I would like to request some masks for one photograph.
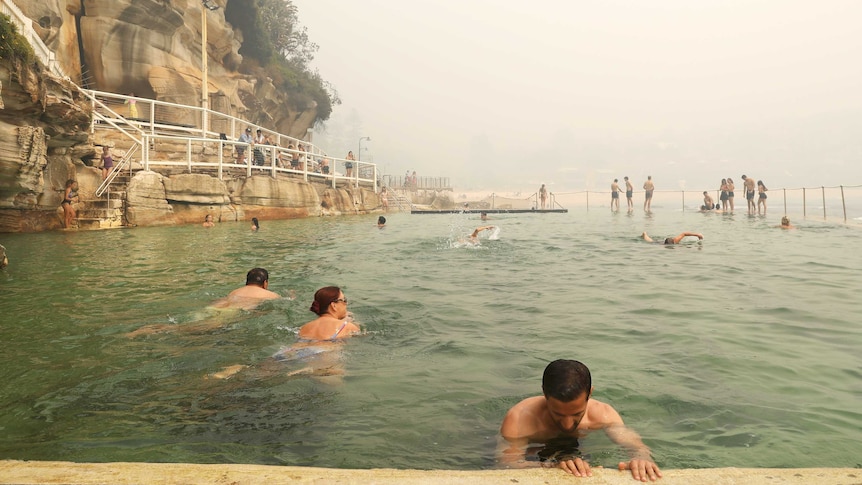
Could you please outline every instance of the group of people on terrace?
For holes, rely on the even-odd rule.
[[[703,203],[700,207],[700,211],[709,211],[734,212],[735,187],[731,177],[721,179],[719,190],[719,201],[717,205],[708,191],[703,191]],[[766,214],[767,206],[767,188],[761,179],[757,181],[746,175],[742,175],[743,184],[747,205],[748,214]],[[646,213],[651,211],[651,204],[655,187],[650,175],[643,184],[644,194],[644,202],[643,209]],[[620,187],[618,179],[614,179],[611,185],[611,210],[615,212],[620,211],[620,193],[624,190]],[[628,213],[633,212],[633,186],[627,175],[624,179]],[[542,206],[544,209],[544,197]]]
[[[260,167],[265,166],[274,152],[276,167],[300,171],[308,171],[324,175],[336,174],[331,159],[325,156],[314,156],[310,145],[304,144],[297,140],[290,139],[285,150],[281,150],[279,145],[273,142],[269,134],[265,133],[260,129],[256,129],[254,136],[251,127],[247,127],[237,140],[240,144],[236,145],[236,163],[240,165],[246,165],[247,147],[251,147],[252,156],[250,164]],[[344,176],[350,178],[356,176],[356,157],[351,150],[344,158]]]

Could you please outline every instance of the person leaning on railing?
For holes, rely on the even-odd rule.
[[[241,165],[245,163],[245,155],[246,145],[236,145],[237,159],[237,163]],[[238,142],[246,144],[251,144],[253,140],[251,136],[251,128],[246,128],[245,132],[240,136]]]

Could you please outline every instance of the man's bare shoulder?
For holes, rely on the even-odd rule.
[[[608,426],[622,424],[622,420],[617,411],[611,405],[596,399],[591,398],[588,402],[587,413],[581,425],[594,429],[608,427]]]
[[[545,408],[545,400],[544,396],[534,396],[523,400],[508,410],[501,427],[501,433],[504,438],[509,438],[513,439],[522,438],[528,438],[543,430],[543,423],[542,418]]]
[[[232,291],[228,296],[228,298],[234,297],[238,297],[262,299],[273,299],[281,297],[278,294],[266,289],[252,285],[247,285]]]
[[[248,285],[232,291],[226,297],[216,301],[209,306],[216,308],[238,308],[250,310],[255,308],[261,301],[280,298],[278,294],[260,287]]]

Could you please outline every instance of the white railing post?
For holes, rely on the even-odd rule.
[[[224,141],[219,138],[218,145],[219,143],[218,150],[218,176],[219,180],[223,180],[223,167]]]
[[[187,164],[189,172],[190,173],[192,173],[192,139],[190,138],[186,140],[186,150]]]
[[[143,136],[144,143],[143,150],[142,164],[145,171],[149,171],[149,158],[150,146],[151,140],[149,135],[145,134]]]

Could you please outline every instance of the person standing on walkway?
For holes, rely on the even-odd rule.
[[[618,179],[614,179],[614,180],[611,186],[611,198],[612,196],[611,204],[611,208],[612,212],[619,211],[619,196],[621,190],[618,183]]]
[[[352,151],[349,151],[345,158],[346,162],[345,163],[345,177],[352,177],[353,173],[355,157]],[[408,176],[406,181],[405,179],[405,183],[409,183],[409,178]]]
[[[245,153],[248,146],[250,144],[253,142],[251,134],[251,128],[247,127],[242,135],[240,136],[238,141],[242,144],[236,146],[237,158],[237,163],[241,165],[245,163]]]
[[[743,179],[744,183],[745,196],[747,201],[748,214],[754,214],[756,207],[754,199],[755,195],[755,183],[754,179],[746,176],[745,174],[740,177]]]
[[[734,193],[735,187],[732,180],[729,176],[726,180],[727,180],[727,193],[728,197],[727,200],[729,204],[731,214],[734,210]]]
[[[654,190],[654,184],[650,176],[648,176],[646,181],[643,186],[645,191],[644,212],[651,212],[651,202]]]
[[[625,176],[624,179],[626,187],[627,210],[630,214],[633,210],[633,199],[632,201],[633,193],[633,186],[630,181],[628,176]]]
[[[130,119],[134,119],[138,118],[138,112],[136,104],[136,99],[134,99],[135,94],[132,92],[128,95],[132,97],[123,102],[129,106],[128,111],[128,115]]]
[[[548,192],[545,186],[545,184],[542,184],[539,190],[539,193],[541,205],[541,209],[544,210],[546,209],[548,194]]]
[[[763,211],[763,215],[765,215],[767,206],[766,202],[767,198],[767,194],[766,193],[768,190],[760,179],[757,182],[757,188],[759,195],[757,205],[758,210],[758,214],[760,214],[760,208],[762,205]]]

